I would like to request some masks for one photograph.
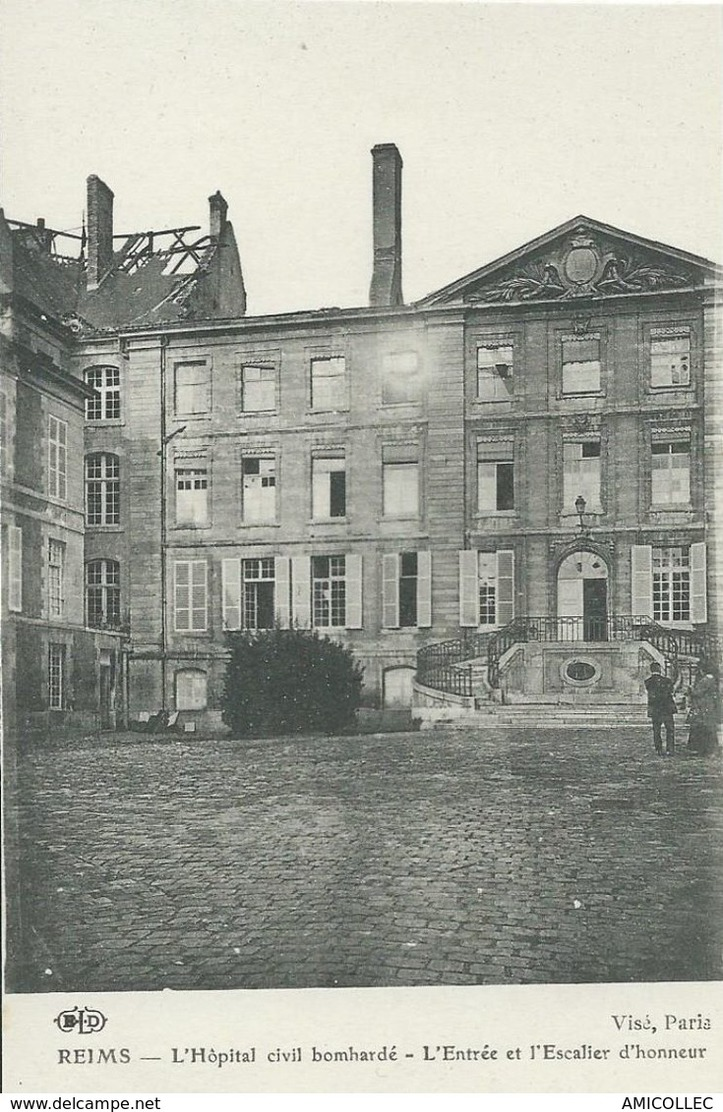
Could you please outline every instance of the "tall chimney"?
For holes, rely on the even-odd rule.
[[[209,229],[211,237],[218,239],[222,234],[226,224],[228,205],[220,191],[209,197],[209,205],[210,209],[209,220]]]
[[[373,165],[373,270],[370,291],[370,305],[375,306],[394,306],[403,304],[402,280],[401,196],[402,158],[395,144],[378,144],[372,149]]]
[[[87,289],[95,289],[111,267],[113,259],[113,193],[103,181],[94,174],[87,178],[87,208],[88,238]]]

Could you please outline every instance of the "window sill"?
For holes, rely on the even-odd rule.
[[[558,392],[556,395],[557,400],[578,400],[588,398],[597,398],[602,399],[606,397],[606,391],[598,390],[596,391],[564,392]]]
[[[178,422],[187,421],[195,421],[210,422],[212,418],[211,412],[193,413],[173,413],[172,419]]]
[[[264,410],[237,410],[237,416],[241,419],[262,417],[267,419],[270,417],[278,417],[280,412],[275,408],[272,409]]]
[[[646,393],[656,395],[662,392],[673,392],[678,393],[684,391],[694,391],[694,386],[692,382],[687,384],[671,384],[656,386],[649,384],[646,390]]]
[[[471,399],[475,405],[504,405],[512,403],[516,396],[511,394],[508,398],[484,398],[476,396]]]
[[[85,418],[85,424],[86,428],[122,427],[126,424],[125,419],[121,418],[108,419],[100,418],[95,419]]]
[[[673,512],[677,513],[684,512],[692,512],[693,507],[689,501],[685,503],[678,503],[650,504],[649,509],[650,513],[658,513]]]
[[[249,522],[245,521],[239,522],[238,527],[240,529],[255,529],[276,528],[280,528],[280,522],[277,520],[270,520],[268,521]]]
[[[583,519],[589,516],[593,516],[600,517],[605,515],[606,510],[601,507],[587,507],[587,505],[583,514]],[[562,509],[559,516],[566,519],[579,518],[579,515],[577,511],[573,509]]]
[[[306,410],[307,416],[333,417],[336,416],[345,415],[349,413],[349,405],[341,408],[327,409],[319,409],[311,408]]]
[[[307,520],[307,525],[310,527],[322,525],[344,525],[349,524],[349,520],[347,516],[339,517],[321,518],[317,519],[315,518]]]
[[[478,521],[483,519],[496,518],[510,519],[519,517],[519,511],[515,509],[500,510],[494,509],[482,509],[478,508],[476,512],[476,518]]]
[[[212,528],[212,524],[210,523],[201,524],[180,522],[176,522],[169,525],[169,528],[175,531],[188,531],[195,532],[208,530]]]
[[[119,533],[124,530],[124,526],[120,524],[86,524],[86,531],[100,531],[106,533],[110,533],[114,532]]]
[[[415,514],[403,515],[383,515],[380,520],[381,524],[388,523],[397,523],[399,522],[414,523],[418,524],[420,520],[420,514]]]
[[[419,399],[393,402],[382,400],[379,403],[379,408],[385,410],[418,409],[421,405],[423,400]]]

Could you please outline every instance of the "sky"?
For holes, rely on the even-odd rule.
[[[406,301],[418,299],[580,213],[723,262],[721,183],[721,8],[717,6],[439,3],[314,0],[0,0],[3,31],[0,47],[0,200],[7,216],[69,230],[81,226],[87,174],[99,174],[115,192],[115,228],[119,233],[192,223],[208,227],[207,197],[219,188],[226,197],[240,250],[251,314],[367,303],[371,268],[371,146],[395,141],[403,157],[403,282]]]

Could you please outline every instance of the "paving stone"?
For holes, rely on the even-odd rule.
[[[106,743],[21,754],[17,798],[25,932],[13,986],[25,991],[188,988],[418,985],[717,979],[723,975],[720,761],[681,756],[664,764],[653,759],[651,742],[641,730],[459,730],[421,734],[238,742],[155,741],[129,746]]]

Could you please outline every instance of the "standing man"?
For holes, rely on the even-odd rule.
[[[673,696],[673,682],[667,677],[662,675],[660,666],[656,661],[650,664],[651,675],[645,680],[648,702],[648,716],[652,721],[654,749],[657,754],[672,757],[675,751],[674,728],[674,715],[677,709]],[[665,730],[665,749],[662,740],[662,726]]]

